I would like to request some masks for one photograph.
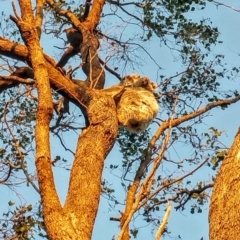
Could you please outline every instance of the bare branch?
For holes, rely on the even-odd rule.
[[[23,172],[26,177],[27,180],[32,186],[36,191],[36,192],[40,193],[38,188],[31,178],[28,172],[24,163],[24,156],[21,150],[20,145],[18,140],[15,136],[7,120],[8,107],[10,103],[11,103],[17,99],[12,99],[6,103],[4,110],[4,120],[8,130],[11,136],[14,141],[14,147],[16,150],[21,161],[20,164],[20,168]],[[19,96],[16,98],[20,98],[22,96]]]
[[[110,221],[115,221],[120,222],[121,218],[122,217],[110,217]]]
[[[65,150],[66,151],[70,151],[68,152],[72,153],[73,156],[76,154],[70,149],[66,147],[62,139],[59,135],[58,133],[54,133],[58,138],[59,139],[61,144]]]
[[[21,83],[26,84],[33,85],[35,82],[33,80],[29,80],[15,76],[0,76],[0,93],[1,93],[7,89],[14,87]]]
[[[120,3],[120,0],[115,1],[109,0],[107,0],[108,3],[113,4],[119,6],[134,5],[137,7],[142,8],[143,8],[148,4],[150,3],[142,3],[132,2]]]
[[[164,186],[159,186],[157,189],[147,196],[147,198],[142,202],[141,202],[137,208],[138,209],[139,209],[146,204],[148,200],[152,198],[158,193],[165,188],[170,186],[177,182],[178,182],[191,175],[203,166],[209,159],[208,158],[206,159],[194,169],[186,174],[172,181],[167,184],[162,185]]]
[[[192,190],[184,189],[179,191],[173,196],[167,199],[163,200],[161,200],[155,204],[154,205],[154,206],[163,204],[169,202],[167,201],[172,201],[177,202],[181,195],[187,194],[186,195],[190,194],[193,195],[195,193],[199,194],[206,190],[206,189],[211,188],[212,188],[214,184],[212,183],[211,183],[201,187],[203,188],[191,189]],[[183,208],[184,206],[191,198],[187,198],[187,202],[186,200],[182,203],[179,204],[178,206],[174,207],[177,211],[179,208]],[[169,187],[166,183],[165,185],[167,189]],[[153,207],[149,208],[150,209]],[[181,200],[179,201],[181,202]]]
[[[64,96],[68,97],[70,100],[72,102],[81,108],[81,106],[85,107],[86,106],[89,99],[85,97],[84,97],[86,93],[87,89],[85,84],[83,83],[85,82],[78,81],[78,86],[64,76],[62,72],[55,68],[56,64],[54,60],[45,54],[44,55],[45,59],[48,70],[49,77],[51,85],[56,91]],[[0,54],[10,57],[14,59],[20,60],[24,62],[28,59],[28,51],[25,45],[19,44],[14,43],[6,39],[2,38],[0,38]]]
[[[146,25],[143,20],[136,16],[130,13],[122,7],[120,5],[119,7],[120,9],[128,15],[133,18],[140,22],[143,26]]]
[[[120,80],[122,79],[120,74],[119,74],[115,71],[109,67],[107,66],[106,62],[104,62],[100,57],[99,60],[101,64],[102,64],[105,69],[116,77]]]
[[[17,12],[16,7],[13,1],[12,3],[12,7],[17,20],[20,20],[20,17]]]
[[[171,127],[175,127],[187,121],[197,117],[207,112],[216,107],[227,105],[234,103],[240,100],[240,95],[239,95],[234,98],[221,100],[219,100],[219,101],[207,104],[204,108],[201,109],[181,117],[174,119],[173,120],[169,119],[163,122],[158,129],[155,135],[154,135],[149,143],[147,152],[146,161],[150,162],[151,160],[152,153],[155,146],[156,142],[166,129],[168,129],[171,123]],[[141,179],[143,169],[145,169],[145,164],[147,163],[142,163],[139,167],[138,171],[137,172],[136,179]]]
[[[17,69],[11,74],[11,76],[15,76],[26,79],[29,78],[34,79],[34,73],[32,68],[28,67],[16,67],[18,66],[14,67]]]
[[[181,203],[177,206],[174,208],[177,210],[184,207],[185,204],[191,199],[192,195],[196,193],[197,194],[199,194],[206,190],[206,189],[211,188],[212,188],[214,184],[212,183],[206,185],[201,188],[193,189],[192,190],[184,189],[179,192],[178,192],[176,197],[180,196],[178,195],[188,194],[187,199],[183,200],[185,201]]]
[[[41,35],[41,29],[43,18],[43,12],[45,1],[46,0],[37,0],[36,13],[36,18],[35,22],[38,34],[39,39]]]
[[[171,212],[172,206],[171,202],[169,200],[168,202],[167,209],[161,224],[158,229],[156,233],[155,238],[157,240],[161,240],[161,237],[163,233],[169,218]]]
[[[212,1],[216,4],[217,8],[219,6],[224,6],[233,10],[237,12],[240,12],[240,9],[238,9],[226,4],[218,2],[219,1]]]
[[[82,22],[86,20],[89,14],[91,3],[92,0],[86,0],[85,5],[85,9],[83,14],[80,18],[80,22],[81,20]]]
[[[8,84],[4,81],[11,81],[15,83],[22,83],[31,85],[35,83],[33,80],[30,80],[15,76],[0,76],[0,89],[1,87],[4,83]],[[5,82],[2,82],[3,81]]]
[[[9,178],[11,174],[12,168],[11,164],[9,162],[8,166],[9,164],[9,169],[6,177],[5,178],[0,180],[0,184],[4,184]]]
[[[159,69],[162,69],[159,64],[158,64],[147,50],[140,44],[132,42],[125,41],[125,42],[120,41],[114,38],[102,33],[103,32],[97,31],[97,35],[98,34],[101,36],[107,38],[105,39],[109,39],[115,42],[125,49],[127,45],[137,46],[138,47],[143,50],[154,63]]]

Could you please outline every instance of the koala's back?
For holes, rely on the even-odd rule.
[[[158,104],[152,92],[149,91],[142,88],[128,88],[123,94],[117,107],[119,123],[128,129],[129,131],[138,133],[145,130],[156,116],[158,112],[159,108]]]

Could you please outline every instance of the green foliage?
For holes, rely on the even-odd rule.
[[[40,209],[39,208],[37,212],[33,212],[33,208],[32,205],[15,207],[17,208],[13,209],[12,209],[15,204],[14,202],[9,201],[9,205],[10,209],[5,213],[2,215],[6,218],[5,219],[1,219],[0,224],[1,224],[0,231],[0,235],[2,239],[11,239],[28,240],[33,239],[33,237],[37,232],[39,236],[47,238],[47,236],[45,232],[45,228]]]
[[[130,171],[130,170],[135,162],[137,162],[141,161],[145,159],[146,152],[149,140],[150,140],[150,134],[149,130],[147,130],[141,133],[137,134],[131,133],[126,130],[122,128],[122,129],[119,130],[119,134],[117,140],[118,146],[119,144],[120,152],[122,153],[123,157],[122,163],[122,167],[125,168]]]
[[[143,21],[145,26],[149,29],[149,33],[154,32],[157,36],[163,38],[166,42],[165,36],[169,35],[176,39],[177,44],[181,42],[185,45],[195,45],[196,41],[200,41],[206,48],[210,49],[210,44],[216,43],[218,32],[216,28],[212,28],[204,23],[207,22],[204,20],[199,23],[193,23],[191,19],[187,16],[189,12],[198,11],[204,9],[206,5],[206,1],[153,1],[145,4],[143,9],[144,19]],[[148,34],[145,40],[149,40],[154,34]]]
[[[147,146],[146,145],[148,142],[150,137],[149,130],[147,130],[144,132],[137,134],[128,132],[128,131],[123,128],[120,128],[117,142],[118,142],[124,157],[124,158],[128,159],[129,158],[134,158],[134,157],[142,155],[146,149]]]
[[[159,75],[157,70],[159,89],[155,96],[159,97],[160,112],[153,126],[161,126],[162,122],[182,117],[194,112],[205,106],[209,102],[216,102],[223,98],[229,98],[239,95],[238,91],[226,89],[227,84],[223,81],[230,80],[240,75],[239,67],[233,67],[230,72],[225,64],[224,54],[212,54],[212,47],[220,43],[218,30],[209,19],[198,20],[193,16],[203,12],[208,1],[198,0],[158,0],[156,1],[144,1],[136,10],[132,5],[120,14],[116,9],[108,4],[104,8],[101,21],[96,29],[101,43],[99,50],[100,57],[105,60],[110,67],[120,74],[140,68],[142,73],[147,74],[143,67],[149,60],[160,69],[159,58],[164,61],[165,56],[160,54],[155,60],[149,53],[147,47],[154,41],[160,43],[159,50],[161,54],[161,47],[169,48],[169,55],[174,55],[174,60],[179,62],[182,70],[175,70],[172,62],[167,70],[174,76]],[[146,201],[143,208],[137,213],[148,223],[157,228],[161,222],[164,207],[168,200],[172,201],[176,210],[184,211],[189,201],[191,214],[202,212],[209,198],[209,194],[204,188],[207,184],[204,179],[198,180],[188,177],[181,179],[180,177],[191,171],[205,159],[209,159],[203,171],[208,171],[209,175],[214,175],[216,170],[227,155],[226,147],[221,142],[222,132],[214,127],[209,128],[204,126],[206,114],[172,128],[166,149],[162,157],[159,169],[153,178],[150,193],[160,189],[151,199],[146,200],[147,195],[141,201]],[[14,177],[20,172],[24,174],[23,181],[27,185],[35,183],[34,168],[29,171],[29,164],[34,158],[34,129],[36,117],[37,97],[35,89],[24,86],[10,89],[1,93],[0,108],[0,140],[1,146],[0,150],[1,166],[6,174],[10,162],[13,167],[9,181],[15,181]],[[139,134],[130,133],[120,128],[117,142],[117,146],[122,156],[122,160],[111,162],[108,170],[117,176],[124,190],[127,191],[140,164],[146,160],[146,154],[153,132],[149,130]],[[9,201],[9,210],[3,215],[6,219],[1,221],[1,236],[11,238],[15,236],[19,239],[32,239],[36,233],[42,237],[46,237],[40,209],[33,211],[31,205],[17,207],[13,210],[14,202]],[[84,5],[71,1],[60,0],[53,11],[46,5],[44,11],[44,25],[42,31],[44,37],[54,38],[54,48],[51,49],[51,53],[60,47],[62,52],[66,43],[64,30],[72,24],[59,14],[60,9],[70,10],[78,17],[84,12]],[[84,125],[79,122],[81,113],[77,110],[73,111],[72,105],[70,115],[66,114],[59,120],[59,116],[55,113],[51,123],[50,130],[54,140],[58,139],[57,154],[52,160],[53,167],[60,166],[69,171],[69,163],[66,157],[59,155],[61,151],[69,152],[74,155],[73,149],[68,147],[65,137],[75,132],[77,136]],[[105,178],[101,183],[102,195],[119,207],[119,212],[125,203],[117,194],[117,187]],[[11,22],[6,14],[2,12],[0,24],[1,35],[19,42],[22,41],[15,25]],[[151,159],[144,173],[144,177],[148,174],[157,157],[161,151],[168,129],[161,134],[153,149]],[[3,70],[9,67],[9,72],[15,71],[16,61],[11,61],[0,56]],[[140,228],[136,223],[131,230],[132,237],[137,238],[140,234]],[[59,93],[53,92],[53,100],[55,104],[60,98]],[[58,60],[61,54],[59,50],[54,57]],[[73,61],[70,63],[79,66],[79,62]],[[113,32],[117,25],[118,30]],[[221,107],[225,109],[227,105]]]
[[[37,102],[27,97],[28,92],[21,88],[14,88],[9,91],[2,94],[0,106],[0,123],[2,130],[0,134],[0,140],[1,144],[3,150],[0,153],[1,159],[6,163],[11,162],[16,168],[12,169],[16,171],[21,167],[26,168],[28,163],[24,160],[32,149],[32,143],[34,139],[34,123],[36,119],[35,115],[36,113],[36,106]]]
[[[223,151],[218,151],[217,150],[216,155],[214,155],[211,159],[212,169],[215,170],[219,168],[222,162],[226,157],[228,153],[228,151],[226,150],[221,150]]]
[[[22,42],[21,36],[19,32],[19,31],[14,23],[10,20],[8,15],[3,11],[2,11],[0,15],[0,31],[1,36],[3,36],[7,38],[11,39],[18,42]]]
[[[137,239],[138,234],[138,230],[136,229],[131,229],[130,232],[135,239]]]

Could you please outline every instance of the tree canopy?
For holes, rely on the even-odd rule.
[[[100,205],[100,198],[104,203],[104,208],[112,210],[110,220],[121,226],[112,239],[127,240],[131,237],[141,239],[141,226],[150,226],[148,236],[157,239],[171,234],[172,229],[168,227],[169,215],[176,211],[191,213],[201,213],[208,205],[216,173],[221,163],[227,155],[229,149],[222,140],[223,129],[217,129],[216,125],[209,126],[208,117],[215,108],[213,116],[218,122],[218,113],[232,106],[240,100],[240,96],[234,81],[238,76],[239,70],[238,66],[228,66],[222,53],[214,50],[222,43],[218,26],[205,15],[209,5],[215,8],[221,4],[215,1],[188,0],[182,1],[136,1],[88,0],[84,2],[43,0],[34,1],[26,0],[11,3],[4,1],[0,2],[2,7],[0,31],[0,123],[1,127],[0,142],[1,191],[8,189],[17,195],[18,201],[13,196],[4,200],[9,206],[2,212],[0,236],[4,239],[32,239],[37,236],[49,239],[91,239]],[[118,83],[124,76],[133,73],[137,73],[157,83],[158,89],[154,95],[160,107],[159,113],[148,129],[137,134],[129,132],[118,123],[117,106],[127,88]],[[38,199],[33,203],[30,194],[23,195],[26,188]],[[233,119],[229,118],[229,127]],[[105,222],[106,230],[109,222]]]

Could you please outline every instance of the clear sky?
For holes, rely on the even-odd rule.
[[[213,54],[225,54],[225,60],[228,64],[228,68],[239,65],[239,61],[240,45],[239,41],[240,37],[239,25],[240,21],[240,13],[221,6],[217,8],[214,4],[210,5],[204,11],[193,13],[192,19],[198,19],[209,18],[213,21],[213,26],[217,26],[221,34],[220,39],[224,43],[213,48]],[[177,237],[180,235],[182,240],[200,240],[202,236],[204,240],[208,240],[208,205],[204,206],[205,211],[201,214],[197,214],[191,215],[188,209],[183,212],[177,212],[173,209],[169,220],[168,229],[172,232],[171,237],[165,235],[164,240],[181,239]],[[225,131],[222,140],[227,146],[230,146],[239,126],[239,120],[236,114],[239,108],[239,102],[233,106],[228,107],[224,112],[218,109],[211,111],[211,115],[206,122],[206,128],[213,126]],[[110,217],[119,215],[118,208],[114,211],[109,206],[109,200],[102,198],[92,240],[106,239],[112,239],[113,235],[117,236],[118,232],[118,223],[109,221]],[[182,67],[174,59],[174,57],[167,47],[159,47],[159,40],[154,39],[148,46],[148,52],[157,62],[162,68],[162,74],[169,76],[174,75]],[[0,213],[6,211],[7,207],[7,202],[11,199],[25,203],[24,198],[26,202],[36,203],[38,196],[31,187],[17,188],[15,193],[5,186],[0,185]],[[103,177],[108,178],[117,190],[116,195],[122,198],[124,193],[119,182],[114,180],[114,176],[108,171],[107,167],[111,163],[121,160],[121,156],[116,146],[109,155],[106,161],[106,166]],[[54,172],[56,179],[56,183],[61,200],[64,202],[67,190],[69,173],[58,167]],[[133,69],[132,72],[140,71],[140,73],[148,76],[152,79],[158,81],[157,67],[153,62],[148,59],[140,69]],[[154,239],[150,226],[146,226],[146,223],[137,220],[137,225],[141,226],[138,238],[139,240]],[[59,152],[59,141],[54,141],[52,147],[52,156],[62,154],[71,164],[72,158],[71,154],[64,152]],[[42,40],[42,44],[47,54],[52,55],[52,45],[56,45],[53,38],[49,40],[46,35]],[[0,3],[1,10],[6,12],[7,14],[12,13],[11,6],[11,1],[6,1],[2,0]],[[65,140],[72,150],[75,150],[77,135],[71,135]],[[240,8],[240,3],[236,0],[225,0],[226,4]],[[108,74],[106,86],[110,86],[118,81]],[[233,88],[239,89],[239,77],[232,82]],[[211,174],[203,169],[195,177],[199,180],[202,174]],[[34,164],[34,158],[29,160],[30,169]],[[180,154],[184,150],[178,149]],[[21,194],[21,197],[17,196],[17,192]],[[230,83],[226,83],[227,89]],[[79,74],[79,78],[84,75]],[[164,209],[163,205],[160,209]]]

